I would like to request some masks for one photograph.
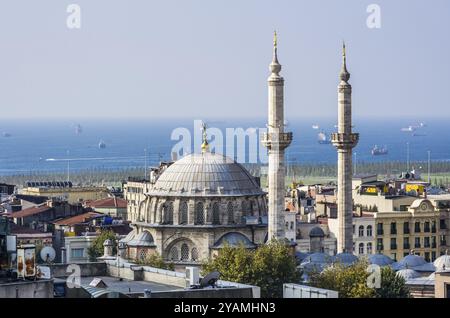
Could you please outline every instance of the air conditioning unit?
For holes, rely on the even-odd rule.
[[[199,268],[195,267],[186,267],[186,288],[197,285],[199,284],[200,277],[199,272]]]

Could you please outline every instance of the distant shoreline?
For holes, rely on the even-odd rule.
[[[144,167],[131,167],[133,168],[113,169],[104,168],[75,170],[71,170],[69,178],[75,185],[81,184],[86,185],[119,185],[130,177],[144,177]],[[304,163],[295,163],[286,166],[287,173],[286,174],[288,182],[299,181],[306,183],[317,181],[335,180],[337,173],[336,164]],[[68,180],[67,171],[41,171],[37,170],[26,173],[13,173],[5,175],[0,175],[0,182],[14,184],[21,186],[27,181],[63,181]],[[406,163],[401,161],[392,161],[388,162],[374,162],[370,163],[362,162],[356,164],[356,175],[367,175],[376,174],[382,176],[397,176],[406,171]],[[450,161],[433,161],[430,167],[430,171],[431,183],[435,185],[446,185],[450,183]],[[410,164],[410,170],[414,169],[421,175],[422,179],[427,180],[428,163],[425,161],[412,161]],[[243,164],[249,171],[252,175],[260,177],[264,187],[265,180],[264,171],[259,164]]]

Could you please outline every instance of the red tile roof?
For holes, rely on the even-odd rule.
[[[10,227],[11,231],[11,234],[19,235],[20,234],[48,234],[51,238],[52,234],[53,233],[47,233],[34,229],[22,226],[20,226],[14,223],[11,223]]]
[[[86,205],[95,208],[126,208],[127,206],[127,202],[125,199],[108,197],[110,198],[106,198],[94,201],[86,202]]]
[[[53,222],[56,225],[64,225],[69,226],[86,222],[96,217],[103,215],[104,214],[93,212],[88,212],[79,215],[66,218]]]
[[[42,206],[38,206],[29,208],[10,214],[10,217],[17,218],[21,218],[38,214],[51,210],[53,208],[46,205],[40,205]]]

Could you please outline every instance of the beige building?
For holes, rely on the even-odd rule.
[[[416,198],[408,209],[405,211],[396,210],[392,211],[383,211],[375,212],[374,216],[376,227],[376,248],[377,252],[385,254],[395,260],[398,260],[407,255],[413,250],[416,255],[420,255],[428,262],[433,261],[439,256],[440,246],[438,230],[439,214],[430,200]]]
[[[446,194],[442,195],[431,195],[427,197],[433,204],[440,215],[439,220],[439,229],[438,227],[439,234],[440,248],[439,255],[445,255],[446,251],[450,249],[450,194]]]
[[[105,187],[80,187],[64,186],[60,186],[55,183],[53,186],[51,182],[48,182],[42,185],[30,185],[20,190],[20,194],[26,195],[39,196],[44,196],[50,198],[66,198],[69,203],[73,204],[88,200],[97,200],[105,198],[110,194],[109,190]]]

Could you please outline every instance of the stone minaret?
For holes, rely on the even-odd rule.
[[[348,82],[350,75],[346,67],[346,59],[345,44],[343,44],[343,65],[339,76],[340,80],[338,87],[338,132],[332,134],[332,143],[337,148],[338,156],[338,176],[337,193],[338,215],[337,252],[340,253],[344,252],[353,253],[353,234],[352,223],[353,213],[352,190],[352,148],[356,146],[359,136],[357,133],[352,133],[351,93],[353,89]]]
[[[268,79],[268,132],[263,134],[262,139],[263,145],[268,148],[268,214],[268,240],[274,239],[285,239],[285,233],[284,214],[285,206],[284,202],[285,198],[285,180],[284,157],[284,151],[290,144],[292,140],[292,132],[284,132],[284,79],[279,74],[281,67],[277,58],[277,36],[275,32],[274,37],[273,59],[270,65],[271,74]]]

